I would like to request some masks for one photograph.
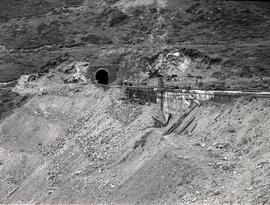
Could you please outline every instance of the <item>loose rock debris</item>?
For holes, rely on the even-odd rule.
[[[92,86],[85,76],[88,66],[104,64],[117,64],[120,75],[140,83],[154,85],[156,77],[163,76],[170,88],[239,89],[266,89],[270,87],[269,58],[269,3],[265,1],[247,3],[243,1],[185,0],[84,0],[54,1],[50,0],[36,1],[1,0],[0,37],[1,72],[0,82],[17,79],[22,74],[37,72],[19,79],[16,87],[12,89],[18,80],[0,84],[0,203],[29,204],[220,204],[270,204],[269,197],[270,186],[269,175],[269,100],[257,99],[252,97],[205,103],[190,113],[178,126],[174,126],[174,118],[166,120],[156,106],[135,98],[128,102],[118,101],[118,89],[106,90]],[[169,134],[162,136],[172,125],[174,130]]]
[[[172,120],[165,120],[156,104],[144,105],[120,100],[121,94],[120,90],[116,88],[105,91],[92,85],[78,85],[46,84],[42,78],[37,81],[27,82],[30,89],[15,88],[25,94],[33,94],[46,87],[47,92],[43,95],[34,97],[0,124],[1,187],[0,191],[1,203],[13,203],[20,201],[24,203],[31,201],[38,203],[57,203],[61,201],[67,203],[83,203],[90,202],[94,204],[102,203],[161,204],[173,203],[190,204],[203,203],[207,204],[232,202],[251,204],[268,203],[269,180],[265,177],[269,171],[268,135],[270,129],[267,123],[270,119],[267,99],[251,99],[239,98],[226,103],[208,102],[193,107],[174,123]],[[158,119],[164,124],[159,127],[154,127]],[[30,124],[33,129],[25,130]],[[22,125],[14,127],[14,123]],[[170,131],[165,137],[161,136]]]

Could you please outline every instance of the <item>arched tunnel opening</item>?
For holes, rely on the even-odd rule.
[[[101,69],[97,71],[95,75],[95,77],[96,81],[100,84],[108,85],[109,83],[109,75],[108,71],[105,70],[105,69]]]

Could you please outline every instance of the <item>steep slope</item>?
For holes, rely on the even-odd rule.
[[[156,53],[162,52],[164,48],[176,47],[197,50],[207,56],[222,59],[219,65],[220,69],[216,75],[221,76],[225,79],[243,77],[243,81],[252,77],[260,78],[269,76],[269,27],[270,23],[269,16],[270,6],[268,2],[217,1],[161,0],[157,1],[149,0],[140,0],[134,1],[124,0],[118,1],[101,0],[97,1],[64,1],[60,3],[48,1],[47,3],[41,4],[43,9],[35,9],[37,14],[33,13],[36,4],[28,0],[21,12],[29,10],[29,17],[17,18],[17,8],[23,7],[21,3],[13,8],[13,2],[3,1],[3,8],[12,7],[13,9],[5,9],[5,15],[12,19],[0,25],[1,62],[0,71],[6,75],[0,79],[2,81],[16,79],[22,73],[29,73],[37,70],[43,65],[51,61],[55,55],[60,56],[67,53],[72,54],[76,49],[79,60],[91,59],[90,50],[96,51],[106,48],[108,53],[111,47],[120,48],[131,47],[134,52],[147,51],[153,47],[160,48]],[[152,54],[142,52],[139,57],[144,58],[151,58]],[[119,59],[123,64],[128,60],[122,55]],[[97,56],[100,62],[107,64],[110,63]],[[125,67],[126,70],[131,71],[132,67]],[[211,75],[212,69],[206,71]]]
[[[70,0],[58,1],[48,0],[40,1],[28,0],[24,1],[10,0],[2,0],[0,3],[0,11],[1,15],[0,18],[0,22],[3,21],[1,20],[6,21],[10,19],[24,17],[30,17],[45,14],[55,9],[63,7],[73,7],[80,6],[83,2],[83,0]]]
[[[216,103],[210,102],[202,106],[197,112],[194,124],[198,124],[193,132],[190,131],[180,135],[176,133],[169,136],[165,136],[157,152],[148,160],[127,180],[114,192],[120,202],[124,203],[155,204],[226,204],[230,203],[235,204],[269,204],[269,198],[268,192],[269,188],[269,181],[264,177],[270,172],[266,169],[269,163],[269,154],[268,150],[269,142],[267,135],[269,128],[267,124],[269,117],[267,116],[269,100],[241,99],[232,102],[222,103]],[[151,141],[144,147],[151,147]],[[131,156],[127,161],[134,160]],[[263,123],[261,123],[258,119],[263,119]]]
[[[104,0],[28,1],[1,0],[0,5],[0,83],[19,79],[18,82],[0,84],[0,203],[77,203],[186,204],[269,204],[269,110],[270,104],[268,99],[243,98],[225,102],[210,101],[204,104],[196,110],[196,117],[191,127],[181,134],[175,132],[169,136],[161,137],[165,128],[157,129],[150,115],[159,115],[156,105],[139,105],[119,100],[121,93],[116,89],[105,91],[92,85],[74,84],[64,84],[64,74],[58,68],[81,62],[88,62],[92,65],[117,64],[119,67],[118,80],[128,79],[133,81],[151,83],[156,76],[163,76],[167,84],[202,88],[269,89],[269,80],[270,46],[269,41],[270,7],[268,2],[165,0]],[[36,71],[39,79],[27,82],[27,76],[19,77]]]
[[[241,44],[265,41],[265,40],[269,41],[269,35],[266,30],[269,30],[269,19],[270,3],[266,2],[250,1],[252,2],[234,1],[196,1],[193,3],[186,3],[185,8],[183,5],[183,1],[168,1],[169,3],[168,9],[171,10],[168,23],[170,24],[168,40],[173,43],[184,43],[193,45],[196,44],[207,44],[211,45],[216,44],[228,44],[232,43]],[[175,7],[182,8],[179,10],[175,10]]]
[[[16,87],[17,92],[40,93],[41,89],[44,95],[35,97],[3,121],[0,126],[0,157],[1,203],[75,203],[158,204],[220,204],[224,203],[253,204],[269,204],[269,181],[267,177],[269,173],[269,103],[268,99],[243,98],[220,102],[211,101],[204,103],[190,114],[196,118],[183,134],[177,134],[178,130],[170,135],[162,137],[165,128],[155,128],[151,115],[159,115],[156,105],[140,105],[118,100],[121,96],[117,89],[112,89],[105,92],[101,89],[90,85],[66,84],[59,83],[55,71],[54,76],[49,79],[44,78],[28,83],[22,82]]]

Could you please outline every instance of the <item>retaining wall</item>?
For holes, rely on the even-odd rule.
[[[186,110],[190,108],[190,107],[194,102],[195,101],[199,102],[209,100],[215,97],[215,95],[206,93],[196,93],[180,90],[170,90],[166,91],[166,90],[162,92],[161,97],[161,102],[159,102],[161,108],[165,114],[173,113],[181,113]]]
[[[260,98],[270,98],[270,91],[265,92],[259,91],[238,91],[230,90],[226,91],[206,90],[194,90],[174,89],[160,88],[160,89],[152,87],[147,86],[143,87],[138,87],[130,86],[128,87],[124,87],[125,93],[125,98],[137,98],[143,101],[147,101],[158,104],[165,114],[172,114],[181,113],[189,108],[195,101],[200,102],[210,100],[212,99],[224,101],[237,97],[246,96],[250,96]]]

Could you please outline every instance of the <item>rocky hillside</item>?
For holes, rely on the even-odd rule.
[[[251,1],[247,2],[237,1],[214,1],[166,0],[93,0],[52,1],[48,0],[40,2],[30,1],[2,1],[0,7],[3,21],[0,25],[0,42],[1,48],[0,59],[1,81],[16,79],[20,74],[36,71],[43,65],[64,54],[68,54],[77,59],[93,61],[92,53],[105,49],[112,56],[111,52],[112,47],[121,52],[114,52],[114,59],[118,59],[116,63],[131,65],[139,62],[144,62],[148,58],[152,59],[165,49],[173,47],[191,49],[202,53],[202,56],[219,60],[218,68],[204,71],[217,80],[242,77],[249,80],[254,77],[251,81],[255,81],[259,78],[269,76],[269,57],[270,3],[263,1]],[[111,63],[96,56],[94,60],[107,64]],[[135,68],[125,66],[126,74]],[[124,49],[127,47],[132,48],[132,54]],[[137,55],[135,59],[126,57],[130,55]],[[140,71],[141,67],[135,71]],[[153,52],[145,52],[149,50]]]
[[[28,0],[0,0],[0,181],[0,203],[49,204],[59,203],[68,204],[76,203],[87,204],[270,204],[269,197],[269,113],[270,103],[268,99],[243,98],[224,101],[209,101],[194,110],[189,117],[194,117],[192,124],[180,133],[177,129],[170,135],[161,135],[177,118],[172,118],[167,127],[157,127],[151,116],[163,117],[154,104],[138,104],[121,100],[121,92],[115,88],[105,91],[86,82],[78,67],[83,69],[89,65],[117,64],[119,68],[118,73],[119,81],[124,79],[151,84],[157,76],[162,76],[168,85],[210,89],[269,89],[270,81],[270,35],[270,4],[265,1],[164,0],[65,0],[61,1],[49,0],[40,1]],[[79,83],[70,83],[75,78]]]
[[[0,2],[1,10],[1,21],[5,22],[9,20],[14,18],[29,17],[33,17],[47,13],[54,9],[65,7],[70,7],[79,6],[82,4],[83,0],[68,0],[60,1],[46,0],[42,1],[40,0],[36,1],[32,0],[19,1],[15,0],[3,0]]]
[[[188,0],[70,0],[59,1],[47,0],[42,1],[26,0],[21,1],[9,0],[0,0],[0,83],[18,79],[21,75],[53,68],[64,61],[71,62],[88,62],[92,65],[105,65],[114,64],[119,65],[118,80],[128,79],[133,81],[146,83],[158,76],[163,76],[167,84],[209,89],[268,89],[270,83],[269,79],[270,49],[269,37],[270,23],[270,6],[268,1],[224,1],[202,0],[198,1]],[[22,103],[22,97],[12,92],[8,86],[0,84],[0,103],[1,117],[4,112],[18,106]],[[6,84],[13,86],[16,82]]]

